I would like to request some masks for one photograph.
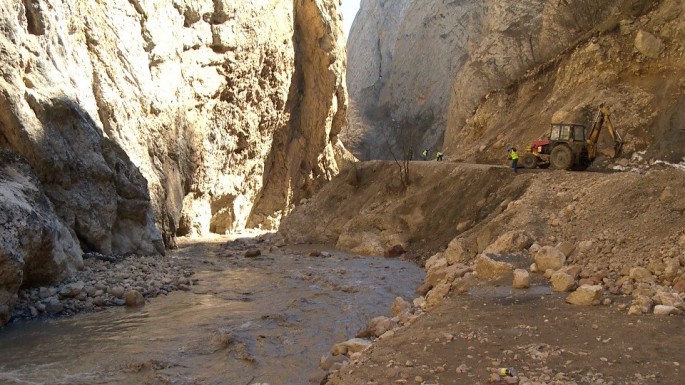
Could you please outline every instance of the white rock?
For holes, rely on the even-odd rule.
[[[679,315],[683,312],[682,311],[672,306],[662,305],[656,305],[654,308],[654,314],[657,315]]]

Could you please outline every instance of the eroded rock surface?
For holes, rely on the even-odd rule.
[[[40,183],[30,169],[29,165],[17,156],[6,150],[0,150],[0,326],[8,321],[11,314],[11,308],[18,300],[16,294],[21,286],[46,284],[65,277],[70,273],[82,267],[81,250],[78,244],[74,242],[69,230],[58,216],[48,198],[42,193]]]
[[[222,233],[246,227],[274,228],[295,203],[308,197],[337,172],[345,154],[337,136],[346,116],[347,98],[344,82],[344,44],[336,3],[328,0],[281,2],[118,0],[99,1],[3,0],[0,9],[0,146],[26,159],[40,183],[35,185],[44,193],[68,232],[58,241],[88,251],[119,254],[133,252],[138,254],[163,253],[165,245],[172,248],[176,234]]]

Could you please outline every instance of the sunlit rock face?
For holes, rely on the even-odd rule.
[[[362,0],[360,11],[352,27],[348,44],[348,83],[350,95],[363,119],[367,130],[363,150],[370,158],[391,158],[390,149],[397,155],[410,148],[416,154],[427,148],[433,151],[444,149],[448,159],[460,157],[457,140],[460,132],[484,97],[490,92],[514,84],[529,71],[549,62],[573,46],[588,32],[605,33],[616,26],[619,20],[631,20],[649,10],[652,3],[644,0],[614,0],[606,2],[531,0]]]
[[[92,1],[70,0],[0,0],[0,147],[26,159],[38,181],[37,187],[45,194],[78,248],[108,253],[163,253],[164,244],[171,247],[177,234],[221,233],[245,227],[276,228],[283,214],[337,173],[344,151],[337,138],[347,110],[344,80],[345,51],[336,2],[320,0],[271,1],[193,0],[114,0]]]

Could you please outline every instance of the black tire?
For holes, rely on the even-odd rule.
[[[527,169],[534,169],[538,167],[538,157],[531,153],[525,153],[523,156],[522,163],[523,167]]]
[[[569,170],[572,168],[574,161],[573,152],[568,146],[564,145],[557,145],[552,151],[550,157],[550,162],[553,168],[558,169],[565,170]]]

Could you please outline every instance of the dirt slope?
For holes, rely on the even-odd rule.
[[[626,263],[643,265],[649,259],[680,256],[685,238],[685,180],[682,170],[666,166],[659,166],[635,172],[573,172],[541,170],[520,172],[517,176],[508,168],[469,165],[446,162],[412,162],[409,167],[410,185],[404,188],[400,180],[399,168],[394,162],[368,162],[359,165],[336,178],[317,195],[295,210],[283,223],[281,231],[289,240],[299,242],[334,243],[340,248],[358,253],[382,255],[385,250],[398,243],[425,258],[447,246],[455,236],[465,239],[473,257],[509,230],[523,229],[542,245],[568,241],[575,244],[585,241],[593,243],[591,249],[575,258],[600,267],[617,270]]]

